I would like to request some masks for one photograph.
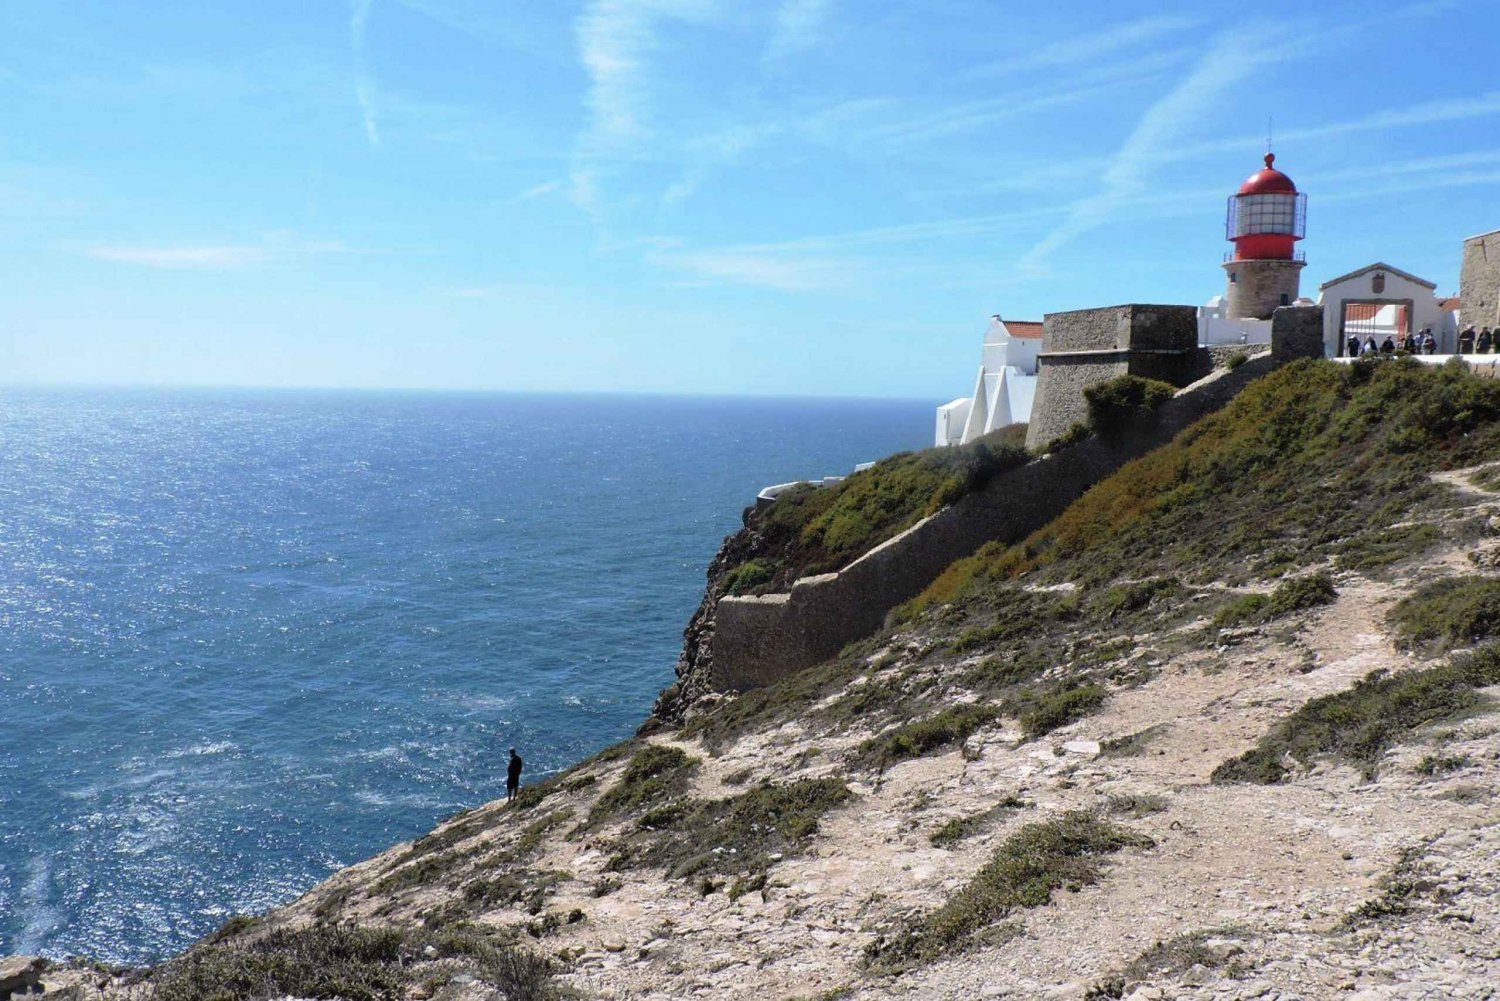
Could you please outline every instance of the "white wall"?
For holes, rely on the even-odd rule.
[[[1374,299],[1389,300],[1412,300],[1412,331],[1419,332],[1425,327],[1430,327],[1438,344],[1437,354],[1448,354],[1456,351],[1456,331],[1451,313],[1442,312],[1433,289],[1386,270],[1383,292],[1375,293],[1372,288],[1373,271],[1367,271],[1323,289],[1318,302],[1324,309],[1324,340],[1329,356],[1337,356],[1343,305],[1346,301]]]

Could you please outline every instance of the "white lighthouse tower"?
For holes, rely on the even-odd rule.
[[[1294,245],[1305,237],[1306,195],[1299,192],[1290,177],[1274,168],[1275,154],[1266,153],[1265,167],[1248,178],[1228,201],[1226,238],[1236,246],[1224,265],[1227,276],[1226,310],[1229,318],[1269,320],[1276,308],[1294,304],[1299,296],[1300,273],[1306,262]]]

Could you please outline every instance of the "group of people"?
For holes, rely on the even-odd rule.
[[[1365,357],[1381,355],[1394,355],[1398,353],[1431,355],[1437,353],[1437,343],[1430,327],[1425,327],[1420,333],[1407,332],[1398,343],[1389,335],[1378,346],[1373,336],[1367,335],[1362,341],[1358,334],[1350,334],[1346,343],[1347,357]],[[1481,354],[1500,353],[1500,329],[1492,331],[1488,326],[1477,331],[1470,325],[1458,335],[1458,354]]]
[[[1430,327],[1425,327],[1420,333],[1407,332],[1401,339],[1399,345],[1393,337],[1387,336],[1379,346],[1372,335],[1367,335],[1362,342],[1358,334],[1350,334],[1346,345],[1348,357],[1368,357],[1382,355],[1390,356],[1398,353],[1431,355],[1437,353],[1437,342]],[[1489,331],[1486,327],[1482,351],[1486,352],[1490,350],[1492,339]],[[1470,351],[1474,350],[1472,339]]]
[[[1488,327],[1483,328],[1477,333],[1472,325],[1463,330],[1459,335],[1459,354],[1465,354],[1474,353],[1487,354],[1494,350],[1500,353],[1500,330],[1493,331]]]

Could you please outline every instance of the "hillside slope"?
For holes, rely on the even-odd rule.
[[[1500,385],[1454,369],[1295,363],[1256,383],[1228,407],[1102,483],[1020,546],[987,550],[957,564],[883,634],[776,686],[725,701],[679,730],[624,743],[527,792],[515,807],[495,803],[457,817],[430,835],[338,874],[292,905],[237,927],[153,975],[168,998],[212,997],[187,972],[245,967],[256,948],[293,966],[340,927],[402,929],[385,951],[339,939],[338,956],[361,952],[343,996],[682,998],[1493,997],[1500,960],[1500,812],[1493,797],[1500,771],[1500,652],[1486,643],[1500,628]],[[332,995],[281,967],[259,982],[304,996]],[[359,969],[394,978],[358,996]]]

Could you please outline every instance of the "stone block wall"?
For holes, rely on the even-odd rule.
[[[1287,305],[1294,304],[1299,295],[1300,273],[1306,262],[1290,260],[1232,260],[1223,264],[1228,280],[1226,287],[1226,304],[1229,317],[1239,319],[1270,319],[1276,309],[1283,305],[1283,295]]]
[[[1493,328],[1500,323],[1500,230],[1471,238],[1464,242],[1460,282],[1460,297],[1462,301],[1461,322],[1466,326],[1472,325],[1477,329],[1487,326]]]
[[[1288,361],[1300,358],[1321,358],[1325,356],[1325,347],[1323,338],[1324,320],[1324,311],[1322,306],[1290,306],[1276,309],[1272,318],[1271,353],[1279,361]]]
[[[920,593],[950,564],[990,541],[1016,543],[1048,522],[1095,483],[1134,458],[1169,441],[1189,424],[1223,407],[1250,382],[1274,369],[1279,362],[1263,353],[1231,371],[1219,370],[1180,392],[1160,409],[1155,430],[1118,442],[1092,438],[1014,469],[861,557],[838,572],[799,580],[787,594],[754,597],[723,597],[717,602],[711,648],[709,688],[720,691],[741,691],[762,686],[836,655],[846,644],[878,632],[891,610]]]
[[[1039,449],[1088,418],[1083,390],[1126,373],[1182,385],[1192,380],[1200,364],[1197,342],[1197,309],[1190,306],[1134,304],[1049,314],[1044,317],[1044,340],[1038,359],[1038,384],[1026,441],[1027,448]]]

